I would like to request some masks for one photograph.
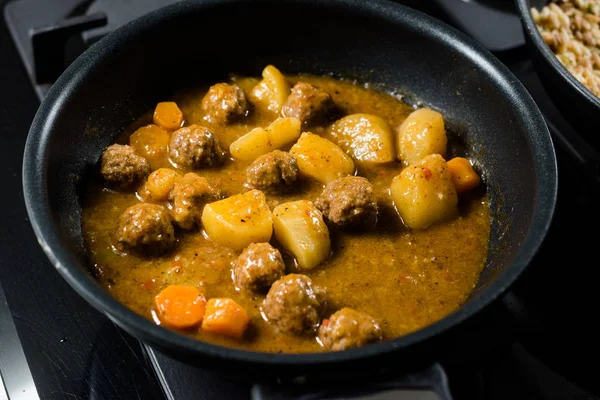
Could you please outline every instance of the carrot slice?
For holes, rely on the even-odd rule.
[[[229,298],[213,298],[208,301],[206,307],[206,315],[202,322],[202,329],[207,332],[211,332],[225,336],[232,337],[238,339],[242,338],[250,320],[245,310],[233,300]]]
[[[152,169],[156,169],[168,165],[167,156],[167,151],[170,138],[170,134],[164,129],[159,126],[153,124],[149,124],[136,130],[129,138],[130,145],[135,149],[137,153],[145,158],[150,162]]]
[[[468,159],[461,157],[455,157],[447,162],[447,166],[452,178],[453,183],[458,194],[471,190],[480,184],[480,178],[471,165]]]
[[[170,130],[175,130],[180,128],[183,121],[183,114],[175,102],[159,102],[156,107],[153,116],[153,122],[158,125],[165,129]]]
[[[206,300],[199,290],[195,286],[177,285],[170,285],[159,293],[155,298],[155,303],[159,318],[162,323],[171,327],[180,329],[189,328],[198,325],[202,320],[205,314]]]

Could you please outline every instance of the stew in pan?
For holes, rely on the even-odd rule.
[[[310,352],[345,349],[404,335],[424,327],[455,311],[470,295],[487,258],[490,224],[489,202],[479,176],[464,155],[458,153],[441,114],[428,108],[413,109],[394,95],[358,83],[326,76],[285,76],[273,66],[267,66],[260,79],[234,76],[227,82],[181,93],[157,106],[134,123],[103,153],[98,172],[90,180],[84,197],[83,234],[96,277],[120,302],[161,325],[214,344],[265,352]]]

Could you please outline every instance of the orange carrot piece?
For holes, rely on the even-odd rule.
[[[130,144],[135,149],[137,153],[145,158],[150,162],[152,169],[156,169],[168,165],[167,156],[167,151],[170,138],[169,133],[158,125],[150,124],[136,130],[129,138]]]
[[[155,298],[155,305],[160,321],[166,325],[175,328],[181,329],[190,328],[199,324],[202,320],[205,314],[206,300],[199,290],[195,286],[177,285],[170,285],[159,293]]]
[[[165,129],[170,130],[175,130],[180,128],[183,121],[183,114],[175,102],[159,102],[156,107],[153,116],[153,122],[158,125]]]
[[[241,339],[250,321],[249,317],[245,310],[233,300],[229,298],[214,298],[207,301],[206,314],[202,322],[201,328],[205,331],[214,333],[238,339]]]
[[[480,184],[480,178],[471,165],[468,159],[461,157],[455,157],[447,162],[447,166],[452,178],[453,183],[458,194],[471,190]]]

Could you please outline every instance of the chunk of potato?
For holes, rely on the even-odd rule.
[[[457,214],[458,197],[451,176],[444,159],[438,153],[424,157],[421,161],[406,168],[397,176],[393,180],[390,187],[390,193],[395,206],[405,224],[414,229],[421,229],[450,218]]]
[[[265,104],[268,109],[273,112],[279,114],[285,102],[291,91],[290,86],[286,79],[278,69],[271,65],[268,65],[262,72],[263,80],[251,90],[250,97],[254,99],[260,103]]]
[[[234,195],[219,201],[207,204],[204,208],[201,219],[204,229],[211,240],[239,251],[254,242],[268,242],[272,236],[273,224],[271,212],[267,205],[264,193],[258,190],[252,190],[246,193]]]
[[[369,114],[360,113],[349,115],[338,120],[330,127],[330,132],[340,147],[355,160],[373,163],[386,163],[395,160],[396,155],[393,132],[386,121],[377,116]]]
[[[235,158],[240,160],[251,161],[255,159],[259,156],[292,144],[297,140],[301,132],[301,121],[297,118],[280,118],[275,120],[266,128],[257,127],[253,129],[233,142],[230,146],[230,154]]]
[[[150,174],[146,182],[139,191],[138,194],[144,201],[153,202],[167,201],[176,181],[182,176],[179,172],[169,168],[159,168]]]
[[[327,183],[337,178],[353,174],[355,169],[352,159],[338,146],[332,142],[319,136],[309,132],[303,132],[296,144],[290,149],[290,153],[296,157],[298,167],[301,173],[317,180],[323,183]]]
[[[398,128],[398,136],[397,140],[398,148],[398,156],[405,166],[418,162],[426,156],[432,154],[438,154],[445,156],[447,148],[447,137],[443,119],[441,114],[432,110],[426,108],[422,108],[411,113]]]
[[[330,253],[330,241],[329,232],[321,213],[310,200],[301,200],[281,204],[275,207],[273,211],[274,219],[274,232],[276,239],[280,242],[283,247],[295,256],[299,268],[308,270],[316,267],[328,258]]]

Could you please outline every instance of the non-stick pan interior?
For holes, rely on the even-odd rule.
[[[250,6],[241,2],[205,2],[179,4],[137,21],[101,41],[77,61],[59,81],[43,105],[33,126],[26,160],[37,165],[25,167],[25,186],[30,212],[50,206],[51,220],[34,220],[39,225],[38,234],[58,230],[58,242],[44,242],[53,249],[61,272],[68,277],[72,268],[86,268],[88,262],[81,240],[79,187],[97,162],[104,148],[134,119],[178,90],[224,79],[231,72],[258,76],[265,65],[273,64],[286,73],[332,74],[369,83],[409,95],[407,101],[417,101],[441,111],[452,129],[467,145],[467,152],[484,177],[494,212],[489,259],[476,290],[467,305],[478,300],[495,281],[508,283],[519,274],[538,244],[536,236],[543,236],[554,205],[555,177],[554,154],[546,129],[533,103],[524,91],[515,90],[516,80],[501,73],[477,51],[461,43],[462,37],[432,29],[427,21],[402,8],[379,3],[324,1],[304,2],[257,2]],[[68,258],[60,246],[75,255],[76,266],[65,263]],[[31,198],[42,191],[44,186],[46,198]]]

